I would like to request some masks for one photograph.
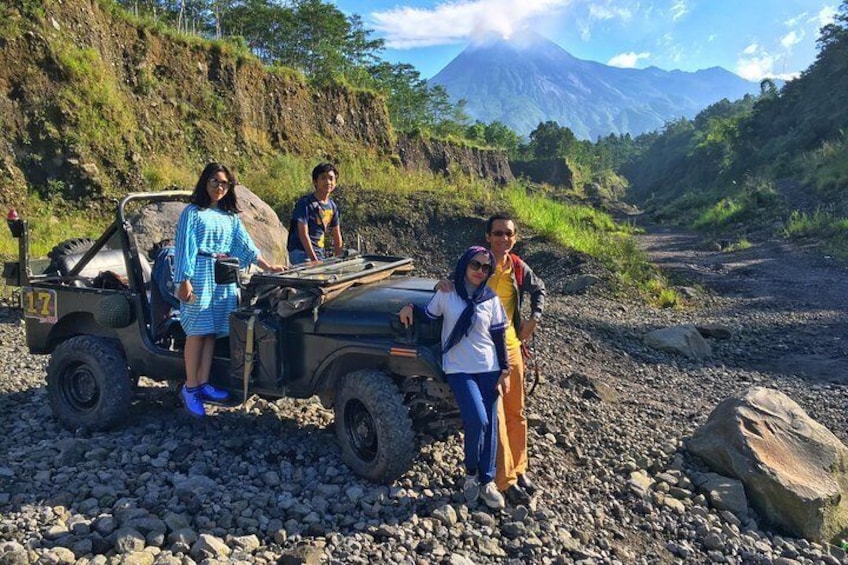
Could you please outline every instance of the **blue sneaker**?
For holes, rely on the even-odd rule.
[[[200,389],[190,390],[186,387],[184,385],[180,391],[180,398],[187,412],[192,416],[196,418],[201,418],[205,417],[205,409],[202,403],[200,395]]]
[[[218,388],[207,382],[199,386],[199,395],[201,399],[216,402],[222,402],[227,400],[231,397],[228,391]]]

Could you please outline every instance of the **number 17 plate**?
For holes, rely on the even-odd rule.
[[[23,307],[24,313],[27,318],[34,318],[43,323],[57,323],[56,309],[57,295],[55,290],[30,287],[25,287],[23,294]]]

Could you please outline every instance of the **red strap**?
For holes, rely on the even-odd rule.
[[[510,253],[510,257],[512,261],[513,270],[515,275],[516,282],[519,289],[521,289],[523,283],[524,271],[521,260],[516,254]]]

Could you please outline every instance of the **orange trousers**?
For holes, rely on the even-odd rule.
[[[499,490],[504,491],[517,482],[518,476],[526,472],[528,463],[527,448],[527,421],[525,413],[524,373],[525,371],[524,362],[520,347],[508,348],[508,357],[511,370],[510,375],[510,391],[502,397],[498,407],[498,444],[496,460],[496,472],[495,481]]]

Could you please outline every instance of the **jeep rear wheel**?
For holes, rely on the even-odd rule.
[[[132,396],[132,380],[123,351],[115,341],[91,336],[77,336],[62,343],[54,350],[47,368],[47,388],[49,401],[54,414],[65,427],[70,429],[85,428],[99,430],[109,428],[126,415]]]
[[[342,379],[335,400],[335,424],[344,462],[358,475],[376,482],[390,482],[397,478],[409,468],[413,456],[414,438],[411,419],[398,388],[386,373],[375,370],[363,370],[348,374]]]

